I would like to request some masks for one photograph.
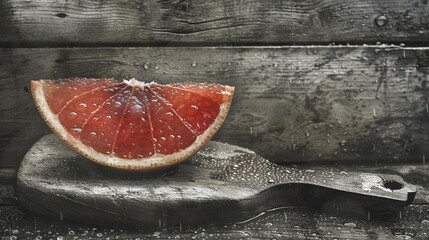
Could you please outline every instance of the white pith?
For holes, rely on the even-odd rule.
[[[154,82],[153,81],[148,83],[139,81],[134,78],[132,78],[129,80],[124,79],[123,82],[132,87],[136,87],[138,86],[142,88],[144,88],[146,86],[151,86],[149,85],[156,83]]]
[[[52,112],[45,98],[43,90],[43,80],[38,81],[32,81],[32,91],[34,100],[41,115],[47,124],[56,135],[67,145],[73,150],[88,159],[98,163],[109,167],[127,170],[147,171],[164,168],[177,164],[187,159],[199,150],[203,145],[209,141],[211,137],[215,134],[222,124],[226,117],[233,97],[221,104],[219,113],[216,119],[204,133],[196,138],[195,142],[188,147],[178,152],[168,155],[156,154],[150,157],[137,159],[131,159],[122,158],[112,155],[104,154],[96,151],[71,135],[66,130],[60,122],[58,116]],[[234,91],[233,87],[226,86],[226,90],[232,95]]]

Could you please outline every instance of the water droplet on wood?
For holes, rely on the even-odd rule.
[[[149,62],[145,62],[147,63],[144,63],[143,68],[144,66],[144,69],[148,70],[150,67]]]
[[[386,16],[382,15],[381,15],[377,17],[376,16],[375,22],[378,27],[382,27],[386,25],[388,21]]]
[[[344,226],[351,227],[356,227],[356,224],[352,222],[348,222],[350,223],[344,223]]]

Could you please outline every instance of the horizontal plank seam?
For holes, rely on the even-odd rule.
[[[220,47],[224,46],[235,47],[271,47],[288,46],[292,47],[313,46],[323,47],[340,46],[367,46],[373,45],[382,46],[386,45],[391,47],[391,45],[398,46],[406,45],[408,47],[413,47],[417,48],[424,47],[429,47],[429,41],[409,42],[405,41],[379,42],[372,41],[364,42],[359,41],[337,42],[276,42],[263,43],[247,42],[157,42],[152,43],[130,42],[123,42],[119,43],[113,42],[101,42],[97,43],[91,42],[45,42],[47,41],[39,42],[5,42],[0,41],[0,48],[53,48],[76,47],[97,47],[101,48],[120,47],[166,47],[170,48],[179,47]]]
[[[196,48],[207,49],[222,49],[226,50],[231,49],[231,50],[238,49],[259,49],[264,50],[277,49],[281,50],[282,49],[383,49],[387,51],[392,50],[410,50],[425,51],[429,50],[429,45],[425,47],[402,46],[401,45],[390,45],[295,45],[287,46],[289,45],[269,46],[201,46],[197,47],[193,46],[170,47],[156,47],[140,46],[120,47],[116,46],[102,47],[98,46],[90,47],[36,47],[27,48],[29,47],[16,47],[4,48],[0,47],[0,49],[13,49],[17,50],[22,49],[67,49],[71,51],[82,49],[97,49],[101,50],[120,49],[148,49],[163,48],[192,49]]]

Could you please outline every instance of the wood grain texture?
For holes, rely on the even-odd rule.
[[[214,139],[251,149],[269,160],[286,163],[316,161],[371,162],[405,162],[410,161],[426,163],[429,155],[429,106],[429,48],[413,48],[379,46],[358,47],[351,46],[301,47],[230,47],[172,48],[54,48],[32,49],[12,48],[0,50],[0,149],[2,166],[17,166],[25,153],[34,142],[48,131],[34,106],[28,88],[30,80],[45,78],[90,77],[114,77],[119,80],[134,77],[140,80],[164,83],[179,81],[214,82],[236,86],[236,92],[229,115]]]
[[[0,231],[0,236],[21,239],[58,239],[71,239],[75,238],[80,239],[162,239],[304,239],[308,240],[329,239],[349,239],[356,240],[379,239],[429,239],[429,205],[413,205],[403,210],[401,221],[397,223],[386,221],[369,221],[365,219],[356,219],[315,212],[304,208],[290,208],[273,210],[263,213],[259,216],[244,222],[224,225],[213,225],[166,227],[158,227],[150,229],[128,229],[123,227],[107,228],[96,225],[73,224],[57,219],[49,219],[24,213],[17,206],[0,206],[0,228],[4,231]]]
[[[362,165],[358,166],[354,165],[340,166],[331,166],[337,170],[350,171],[357,171],[373,173],[377,173],[398,175],[402,177],[405,181],[417,187],[417,192],[414,204],[429,204],[429,165],[413,164],[381,164],[377,166],[371,165]],[[325,166],[324,168],[325,172],[327,169]],[[316,166],[314,169],[318,169]]]
[[[131,44],[135,45],[160,44],[195,43],[208,44],[212,43],[237,44],[243,43],[274,44],[297,43],[357,42],[364,43],[380,41],[385,42],[428,42],[428,31],[429,7],[426,0],[395,1],[387,0],[372,1],[334,0],[279,1],[275,0],[260,1],[250,0],[216,0],[212,1],[196,0],[101,1],[90,0],[80,1],[44,1],[7,0],[0,2],[0,42],[12,44],[36,44],[40,46],[48,46],[52,44],[68,45],[91,44]]]
[[[139,173],[119,172],[104,168],[84,159],[72,151],[51,133],[39,140],[28,152],[19,169],[17,183],[17,192],[21,205],[31,212],[57,218],[59,216],[70,221],[102,224],[111,226],[124,225],[129,227],[196,225],[206,223],[228,223],[247,219],[267,210],[280,207],[301,206],[317,210],[321,209],[344,212],[350,215],[365,216],[369,214],[374,218],[390,214],[394,216],[404,208],[412,203],[416,194],[416,187],[405,182],[399,176],[374,173],[329,171],[281,166],[270,162],[247,149],[219,142],[210,142],[191,158],[175,168],[155,173]]]
[[[70,238],[127,239],[146,238],[175,239],[256,239],[375,239],[409,238],[424,239],[428,238],[429,228],[429,212],[427,195],[429,186],[429,173],[427,165],[413,165],[409,164],[369,166],[361,165],[330,165],[322,167],[318,165],[294,166],[299,168],[322,169],[326,171],[364,171],[378,173],[398,174],[411,183],[418,185],[419,189],[415,201],[416,205],[407,206],[399,215],[400,221],[395,223],[395,218],[386,217],[382,220],[368,221],[366,216],[362,219],[345,215],[341,212],[331,212],[326,209],[321,212],[315,212],[307,208],[291,207],[266,211],[245,221],[222,225],[211,225],[168,227],[158,227],[146,229],[128,229],[124,227],[106,228],[100,227],[96,224],[72,224],[66,221],[61,221],[59,216],[55,219],[36,216],[23,212],[13,204],[13,191],[9,191],[0,198],[0,229],[4,229],[0,234],[0,236],[22,239],[31,238],[56,239],[57,237]],[[5,203],[12,206],[4,206]],[[9,184],[8,189],[12,188]]]
[[[86,225],[74,224],[58,219],[46,218],[25,213],[15,205],[10,205],[10,199],[14,198],[13,191],[7,191],[12,195],[1,196],[0,203],[0,229],[4,229],[0,234],[6,238],[14,236],[20,239],[43,237],[47,239],[60,237],[66,238],[96,238],[101,239],[105,238],[116,239],[156,238],[165,239],[255,239],[351,239],[406,239],[412,237],[416,239],[428,239],[429,228],[428,185],[429,173],[427,165],[412,165],[408,164],[394,165],[389,164],[377,166],[352,165],[340,166],[336,165],[323,167],[325,171],[331,171],[331,167],[337,171],[363,171],[395,174],[399,174],[409,182],[418,185],[419,189],[414,205],[405,208],[400,215],[400,222],[393,223],[394,219],[385,218],[384,220],[368,221],[366,217],[361,219],[327,211],[315,212],[309,209],[292,207],[267,211],[245,221],[222,225],[212,225],[172,227],[158,227],[150,229],[128,229],[123,227],[105,228],[92,224]],[[304,167],[315,169],[321,165],[311,166],[307,165]],[[7,200],[6,204],[11,206],[5,206],[3,199]],[[9,184],[8,188],[13,188]]]

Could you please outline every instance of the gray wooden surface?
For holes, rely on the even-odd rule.
[[[429,239],[429,206],[414,205],[402,211],[402,221],[395,223],[384,221],[369,221],[365,219],[355,219],[314,212],[304,208],[298,208],[280,209],[266,212],[259,216],[242,223],[219,225],[185,226],[180,227],[160,227],[152,229],[136,229],[132,230],[117,226],[116,228],[102,227],[95,225],[82,225],[74,224],[64,221],[48,219],[43,217],[25,214],[15,206],[0,206],[0,228],[4,231],[0,231],[0,235],[8,239],[128,239],[235,239],[239,240],[246,239],[304,239],[308,240],[329,239],[343,239],[360,240],[375,239],[379,240],[392,239]]]
[[[20,239],[58,239],[88,238],[97,239],[143,239],[147,238],[174,239],[306,239],[408,239],[427,239],[429,235],[429,210],[428,206],[429,172],[427,165],[415,164],[385,165],[328,165],[318,164],[311,166],[294,166],[314,169],[318,168],[327,171],[365,171],[379,173],[399,174],[408,182],[418,186],[419,190],[414,204],[405,208],[400,214],[398,219],[387,218],[383,220],[351,217],[343,214],[323,211],[316,212],[307,208],[290,207],[265,211],[244,221],[227,224],[194,226],[160,227],[140,229],[129,229],[117,226],[115,228],[101,227],[96,224],[75,224],[57,219],[47,218],[37,215],[29,214],[16,206],[16,198],[11,184],[1,184],[2,190],[0,196],[0,230],[0,236],[10,239],[9,237]]]
[[[280,166],[262,158],[250,150],[232,145],[218,142],[210,142],[191,158],[175,168],[154,173],[139,173],[119,172],[103,168],[79,156],[62,143],[58,138],[51,134],[39,140],[27,153],[19,169],[17,183],[17,191],[20,203],[32,213],[79,222],[140,227],[141,226],[160,226],[197,225],[205,223],[228,223],[245,220],[267,210],[281,207],[302,206],[316,210],[325,209],[333,209],[353,215],[378,217],[379,215],[396,214],[413,202],[416,194],[416,187],[405,182],[398,176],[392,175],[332,170],[330,171]]]
[[[359,218],[347,216],[342,213],[323,212],[316,212],[307,208],[288,207],[263,212],[244,221],[227,224],[194,226],[160,227],[140,229],[129,229],[117,226],[115,228],[101,227],[96,224],[75,224],[57,219],[48,218],[23,212],[21,207],[17,207],[17,199],[14,193],[12,180],[10,183],[1,182],[0,201],[0,235],[6,239],[61,239],[71,239],[75,238],[82,239],[90,238],[95,239],[143,239],[147,238],[172,239],[306,239],[408,239],[427,239],[429,235],[429,201],[428,197],[429,181],[429,170],[428,165],[415,164],[379,165],[327,165],[319,164],[315,165],[294,166],[300,168],[322,169],[326,171],[362,171],[378,173],[398,174],[408,182],[416,185],[419,189],[414,204],[405,208],[397,218],[375,219]],[[11,175],[9,170],[4,175]]]
[[[405,208],[398,217],[398,222],[396,218],[375,219],[359,218],[347,216],[342,213],[333,213],[328,211],[316,212],[307,208],[290,207],[265,211],[244,221],[227,224],[194,226],[160,227],[130,230],[124,227],[101,227],[96,224],[74,224],[67,221],[62,221],[58,218],[54,219],[22,212],[22,208],[17,207],[17,200],[13,190],[13,182],[7,183],[1,182],[0,208],[0,236],[15,239],[58,239],[88,238],[97,239],[143,239],[147,238],[172,239],[306,239],[406,239],[413,237],[417,239],[427,239],[429,235],[429,210],[428,206],[429,172],[428,165],[417,164],[343,165],[328,165],[321,163],[314,165],[299,165],[293,167],[329,171],[361,171],[377,173],[397,174],[418,187],[418,191],[414,204]],[[10,170],[1,175],[8,176],[13,176]]]
[[[429,155],[429,115],[428,98],[429,48],[408,48],[380,45],[376,46],[263,47],[139,48],[50,48],[30,49],[18,48],[0,49],[0,164],[4,167],[17,167],[24,154],[34,142],[48,131],[35,108],[28,88],[30,80],[44,78],[89,77],[114,77],[119,80],[134,77],[140,80],[164,83],[178,81],[215,82],[236,86],[236,92],[229,115],[214,139],[248,148],[270,160],[283,163],[318,161],[367,162],[406,162],[411,161],[425,163]]]
[[[204,44],[222,43],[227,44],[272,44],[347,42],[356,43],[383,42],[428,43],[428,28],[429,9],[427,0],[404,1],[400,0],[365,0],[361,1],[347,0],[311,0],[303,1],[287,0],[283,1],[273,0],[260,1],[246,0],[234,0],[230,1],[220,0],[209,1],[201,0],[158,0],[118,1],[43,1],[5,0],[0,3],[0,42],[13,46],[19,44],[34,46],[71,45],[88,44],[92,46],[111,45],[146,45],[150,44],[161,45],[187,44],[191,43]]]

